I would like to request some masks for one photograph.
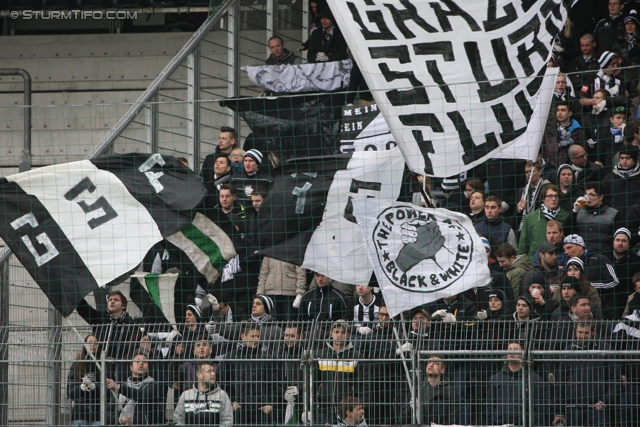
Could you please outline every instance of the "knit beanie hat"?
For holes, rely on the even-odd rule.
[[[620,155],[624,154],[630,156],[634,161],[636,164],[638,161],[638,157],[639,151],[638,147],[630,144],[625,144],[619,152]]]
[[[604,51],[601,55],[598,60],[599,65],[601,69],[603,69],[607,67],[615,58],[615,54],[614,53],[609,51]]]
[[[614,239],[618,234],[622,234],[626,235],[629,241],[631,241],[631,233],[629,229],[623,227],[618,229],[617,229],[614,234]]]
[[[567,262],[566,267],[568,270],[568,267],[572,265],[578,268],[582,271],[584,271],[584,263],[580,258],[574,257]]]
[[[623,20],[624,24],[627,24],[628,22],[632,22],[636,24],[636,31],[640,30],[640,22],[638,21],[637,12],[636,10],[631,10],[628,16]]]
[[[506,298],[506,297],[503,291],[498,289],[495,289],[490,291],[488,297],[489,299],[493,298],[497,298],[498,299],[503,303]]]
[[[529,307],[532,312],[534,311],[533,302],[529,296],[527,295],[522,295],[520,296],[519,296],[518,300],[521,300],[525,302]]]
[[[258,150],[254,149],[250,149],[245,153],[244,157],[250,157],[255,160],[258,165],[262,164],[263,157],[262,153]]]
[[[264,295],[256,295],[255,298],[257,298],[261,300],[263,304],[265,311],[266,314],[271,314],[272,311],[274,307],[274,303],[272,299],[268,296]]]
[[[198,307],[194,304],[189,304],[188,306],[187,304],[186,310],[190,310],[194,315],[196,318],[196,320],[200,320],[202,313],[199,307]]]
[[[580,283],[578,279],[572,276],[568,276],[563,279],[562,283],[562,287],[572,287],[576,292],[581,293],[581,287]]]
[[[565,237],[563,243],[566,244],[573,244],[581,246],[585,248],[586,248],[585,242],[584,241],[582,237],[576,234],[572,234]]]

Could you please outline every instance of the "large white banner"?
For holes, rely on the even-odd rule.
[[[466,215],[442,209],[424,208],[412,204],[396,202],[386,199],[366,199],[353,201],[355,216],[362,230],[363,238],[367,245],[369,261],[373,267],[391,316],[420,305],[460,293],[470,288],[486,286],[490,283],[490,274],[485,249],[470,219]]]
[[[305,252],[303,267],[320,273],[340,282],[355,284],[368,284],[373,271],[367,259],[367,251],[361,230],[353,215],[353,201],[370,198],[395,200],[399,195],[404,168],[404,160],[399,148],[387,151],[366,151],[354,152],[346,169],[337,171],[328,193],[322,221],[313,234]]]
[[[490,158],[536,158],[552,96],[557,69],[546,69],[553,39],[563,27],[568,11],[561,0],[532,0],[519,2],[506,0],[480,1],[440,0],[329,0],[330,7],[356,61],[412,171],[438,177],[454,176]]]

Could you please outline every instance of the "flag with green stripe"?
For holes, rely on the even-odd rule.
[[[204,275],[209,283],[215,282],[224,267],[236,254],[232,241],[223,230],[207,217],[197,212],[192,223],[186,226],[178,232],[165,239],[182,250],[193,263],[197,270]]]
[[[149,303],[154,303],[170,324],[175,325],[176,321],[174,305],[174,297],[175,285],[179,275],[178,273],[168,273],[160,274],[141,272],[136,272],[130,277],[136,278],[141,285],[146,289],[148,296],[143,295],[132,288],[131,299],[147,317],[151,312],[147,307]]]

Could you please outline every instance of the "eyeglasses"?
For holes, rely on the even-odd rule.
[[[545,195],[545,198],[556,199],[559,197],[557,194],[549,194]]]
[[[592,194],[586,193],[586,197],[587,196],[591,198],[597,198],[598,196],[598,194],[596,194],[590,193]]]

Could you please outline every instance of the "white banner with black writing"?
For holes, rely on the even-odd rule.
[[[327,92],[345,90],[349,87],[352,65],[352,60],[348,60],[292,65],[277,65],[245,66],[240,69],[246,72],[252,82],[266,90],[278,93],[294,93]]]
[[[340,138],[340,152],[344,153],[354,151],[377,151],[390,150],[398,146],[383,115],[376,104],[367,105],[345,106],[342,109],[342,116]]]
[[[443,0],[437,2],[426,0],[329,0],[329,4],[349,47],[411,170],[417,173],[441,177],[456,175],[490,158],[536,158],[551,100],[557,69],[547,69],[553,38],[562,30],[567,14],[566,2],[558,0],[531,0],[520,2],[497,0],[487,2]]]
[[[483,245],[470,219],[466,215],[442,209],[424,208],[411,204],[384,199],[353,200],[354,214],[362,230],[362,234],[367,247],[369,260],[373,267],[391,316],[420,305],[457,294],[470,288],[486,286],[490,281],[487,256]]]

